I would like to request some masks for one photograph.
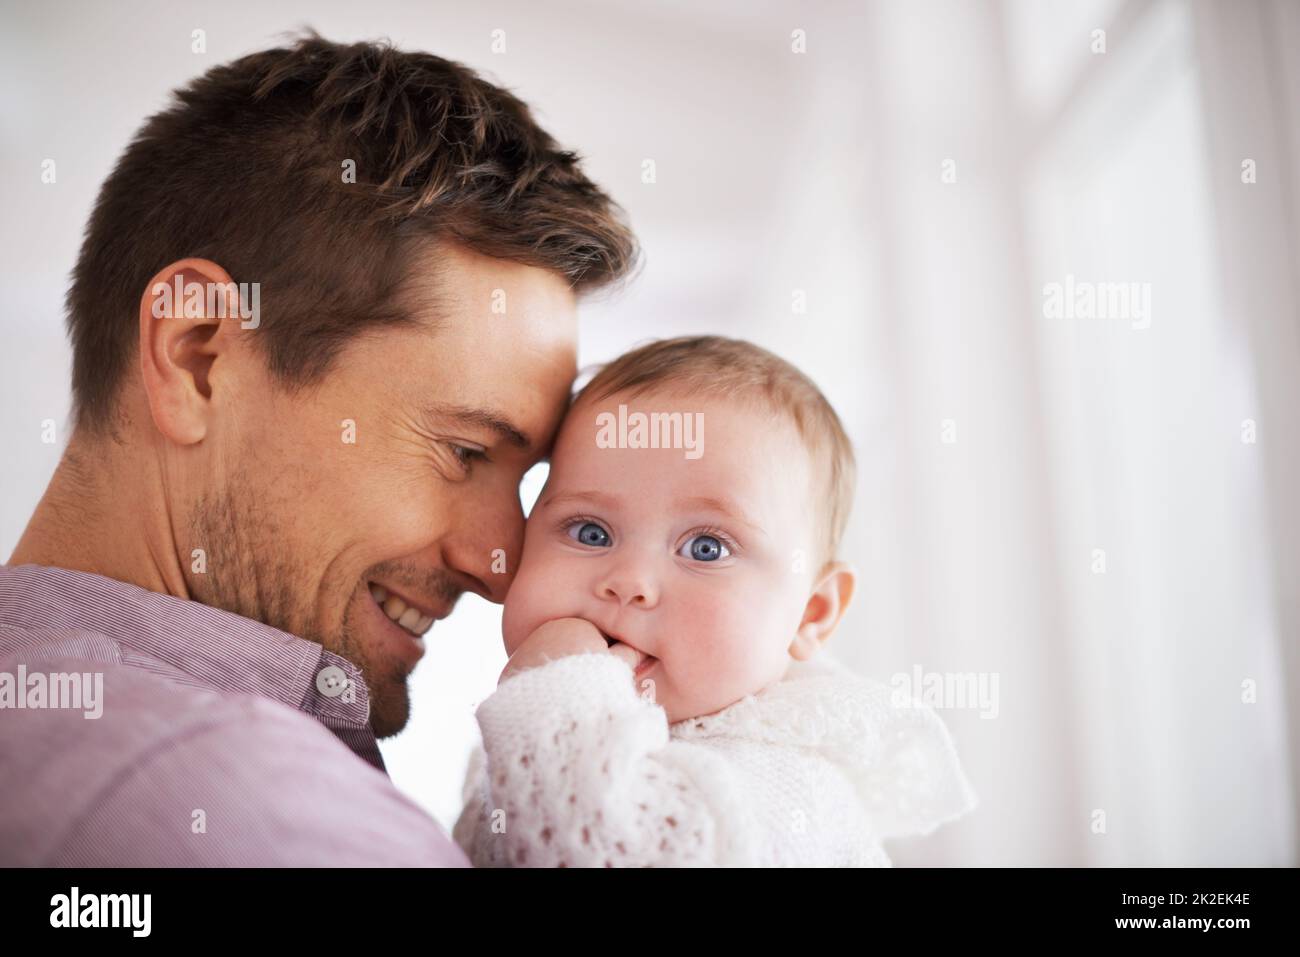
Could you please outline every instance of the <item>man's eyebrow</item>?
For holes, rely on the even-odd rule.
[[[526,434],[510,422],[504,415],[492,410],[475,408],[451,404],[436,404],[425,406],[422,410],[427,419],[436,419],[449,420],[463,425],[487,429],[497,434],[515,447],[526,451],[532,448],[532,442]]]

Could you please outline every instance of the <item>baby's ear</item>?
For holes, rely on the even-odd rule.
[[[799,660],[808,660],[830,638],[851,601],[856,587],[856,571],[849,563],[833,562],[823,570],[806,604],[801,623],[789,650],[792,657]]]

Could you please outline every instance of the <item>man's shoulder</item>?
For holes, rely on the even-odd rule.
[[[166,676],[114,661],[114,645],[102,636],[82,633],[60,636],[51,642],[30,643],[0,660],[0,761],[9,770],[1,829],[10,848],[48,846],[63,831],[106,800],[132,775],[148,775],[160,789],[199,784],[214,771],[210,761],[199,761],[199,752],[216,746],[238,751],[245,763],[266,764],[274,757],[267,747],[288,737],[322,751],[333,735],[312,720],[278,704],[247,696],[224,696],[212,690],[174,682]]]
[[[64,753],[88,787],[98,778],[111,775],[115,764],[130,764],[152,754],[160,760],[184,755],[187,741],[197,736],[238,739],[246,760],[257,760],[267,749],[262,743],[267,736],[302,738],[315,749],[352,752],[319,721],[307,713],[261,695],[221,690],[171,663],[89,627],[14,627],[0,622],[0,707],[6,719],[0,727],[0,752],[11,766],[43,766]],[[243,661],[229,661],[231,670],[247,667]]]
[[[305,714],[270,700],[251,695],[231,695],[186,678],[183,673],[156,660],[124,660],[121,647],[109,637],[89,631],[62,631],[45,637],[32,633],[34,639],[0,656],[0,706],[8,713],[0,730],[0,745],[12,759],[8,744],[17,742],[27,751],[38,751],[30,743],[41,740],[46,756],[63,746],[133,756],[167,742],[179,742],[196,732],[260,723],[288,724],[311,736],[321,736],[342,746],[325,728]]]
[[[459,863],[437,847],[436,823],[396,791],[387,776],[361,759],[313,717],[278,702],[252,695],[231,695],[173,680],[169,675],[116,661],[109,642],[84,632],[70,645],[67,635],[25,644],[0,659],[0,679],[24,695],[23,707],[7,707],[0,728],[0,760],[11,772],[0,820],[0,841],[7,864],[205,865],[417,862],[411,855],[425,835],[423,863]],[[372,832],[352,815],[367,813],[404,822],[413,847],[402,850],[383,827]],[[92,700],[90,710],[56,700],[53,687],[64,676],[63,694],[79,682]],[[45,684],[44,700],[31,696],[33,686]]]

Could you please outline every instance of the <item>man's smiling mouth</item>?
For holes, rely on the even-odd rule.
[[[389,619],[415,637],[422,637],[431,627],[434,621],[443,616],[435,614],[427,610],[416,607],[397,595],[390,592],[383,587],[371,582],[368,586],[371,597]]]

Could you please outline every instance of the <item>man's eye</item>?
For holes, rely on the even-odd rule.
[[[678,554],[702,562],[713,562],[730,556],[731,552],[727,545],[715,535],[701,534],[692,537],[679,550]]]
[[[608,545],[610,541],[609,536],[605,529],[595,522],[574,522],[567,530],[570,537],[585,545],[596,547],[603,547]]]
[[[481,449],[472,448],[448,441],[448,446],[462,468],[467,473],[471,470],[472,464],[476,459],[486,460],[486,456]]]

